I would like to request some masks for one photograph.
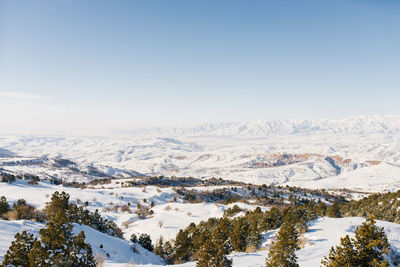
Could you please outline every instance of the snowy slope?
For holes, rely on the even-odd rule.
[[[346,235],[354,236],[354,231],[357,226],[362,224],[365,220],[364,218],[354,217],[347,218],[321,218],[310,223],[309,229],[304,236],[308,239],[308,244],[302,249],[296,252],[300,267],[319,267],[322,259],[329,254],[330,247],[340,245],[340,238]],[[263,250],[252,253],[235,253],[229,256],[233,261],[233,267],[257,267],[264,266],[266,258],[268,254],[268,250]],[[378,220],[376,224],[380,227],[384,227],[386,233],[391,247],[396,253],[400,253],[400,225],[393,223]],[[272,239],[274,239],[276,231],[271,231],[265,235],[267,238],[265,244],[270,244]],[[195,267],[195,261],[183,264],[173,266],[180,267]]]
[[[23,180],[18,180],[12,184],[4,183],[0,183],[0,196],[5,196],[9,203],[15,203],[19,199],[25,199],[27,203],[41,209],[45,208],[46,202],[50,201],[52,194],[56,191],[64,191],[70,195],[70,201],[75,203],[79,201],[81,203],[88,202],[87,209],[93,211],[97,209],[100,213],[104,217],[115,222],[122,230],[126,239],[129,239],[132,233],[139,235],[143,233],[149,234],[154,242],[161,236],[167,240],[175,237],[179,230],[185,228],[192,222],[198,223],[211,217],[222,217],[225,210],[232,207],[234,204],[222,205],[224,204],[198,203],[184,203],[174,191],[172,188],[161,188],[148,186],[144,191],[142,187],[124,187],[113,185],[107,185],[106,188],[82,189],[50,184],[41,182],[37,185],[32,186]],[[139,219],[135,212],[138,204],[149,207],[152,201],[155,205],[153,209],[154,214],[145,219]],[[242,203],[234,203],[246,210],[254,210],[258,206]],[[120,207],[128,204],[130,211],[123,212]],[[260,207],[264,211],[269,209],[266,207]],[[177,196],[177,202],[172,201]],[[159,222],[163,222],[161,228]],[[119,207],[115,210],[116,205]]]
[[[341,187],[366,191],[382,191],[399,189],[400,151],[400,116],[380,116],[358,117],[340,120],[273,121],[245,123],[208,124],[193,127],[181,128],[156,128],[92,136],[67,135],[63,136],[27,136],[0,134],[0,166],[3,170],[15,173],[29,172],[41,176],[61,177],[67,180],[86,181],[94,178],[86,175],[92,166],[106,175],[120,177],[138,174],[152,175],[208,177],[219,177],[258,184],[285,184],[320,188]],[[71,174],[70,169],[53,168],[51,162],[59,158],[71,160],[76,163],[78,172]],[[24,158],[47,159],[44,165],[9,164],[17,155]],[[371,182],[359,185],[366,175]],[[378,189],[373,181],[380,181]]]
[[[83,225],[74,224],[74,234],[78,234],[80,231],[84,231],[86,237],[85,241],[91,245],[94,256],[99,254],[103,255],[107,254],[111,256],[105,258],[105,266],[116,264],[122,265],[127,263],[146,264],[163,264],[163,260],[157,256],[138,245],[136,246],[138,253],[134,253],[129,242],[125,240],[113,237],[93,229],[87,226]],[[44,227],[44,224],[21,220],[19,221],[8,221],[0,220],[0,262],[2,261],[5,253],[13,240],[16,233],[21,232],[25,230],[38,236],[39,229]],[[99,247],[103,244],[103,248]]]

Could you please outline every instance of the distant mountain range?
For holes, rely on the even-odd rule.
[[[0,135],[0,163],[4,171],[27,172],[48,177],[57,175],[66,180],[71,179],[75,181],[93,179],[97,177],[120,177],[136,175],[192,176],[202,178],[213,177],[243,181],[258,184],[292,185],[317,188],[347,188],[364,191],[400,190],[400,115],[389,116],[363,116],[337,120],[272,121],[260,122],[207,124],[192,127],[176,128],[150,128],[126,132],[122,132],[100,136],[48,136]],[[74,166],[62,166],[58,168],[52,163],[64,158],[74,162]],[[25,159],[31,159],[44,158],[49,160],[30,166]],[[8,162],[21,162],[20,166]]]
[[[261,121],[241,123],[239,122],[225,123],[203,124],[191,127],[171,128],[162,128],[158,127],[141,129],[130,132],[135,135],[180,136],[243,136],[260,137],[274,135],[312,134],[343,134],[347,135],[360,134],[387,133],[400,133],[400,115],[389,115],[387,116],[361,116],[342,119],[298,120],[294,121],[286,120],[279,120]]]

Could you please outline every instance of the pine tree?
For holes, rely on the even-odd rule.
[[[188,237],[188,232],[183,230],[180,230],[177,235],[175,240],[174,249],[174,255],[175,261],[179,263],[189,261],[192,255],[192,249],[193,245],[192,240]]]
[[[9,248],[4,257],[3,261],[2,266],[6,266],[10,265],[24,267],[29,267],[28,254],[33,249],[33,245],[36,239],[33,234],[28,234],[25,230],[21,233],[17,233],[15,236],[15,239],[11,244]]]
[[[328,258],[324,257],[326,258],[321,262],[324,266],[336,267],[347,266],[358,266],[357,263],[357,252],[354,248],[354,246],[348,235],[343,238],[341,238],[341,246],[337,246],[336,248],[332,247],[329,254]]]
[[[322,217],[325,216],[326,210],[326,205],[320,201],[319,202],[316,209],[316,214],[318,217]]]
[[[387,238],[383,228],[378,228],[375,224],[374,218],[368,218],[362,225],[357,227],[355,231],[355,238],[354,243],[355,247],[358,252],[361,265],[366,266],[371,263],[376,261],[380,263],[384,261],[383,253],[388,251],[389,246]]]
[[[280,210],[278,208],[274,207],[272,207],[270,211],[265,213],[265,215],[261,223],[261,228],[263,231],[267,231],[269,230],[278,228],[283,222],[283,217]]]
[[[133,233],[130,238],[130,241],[133,243],[137,243],[138,241],[137,235]]]
[[[56,215],[58,212],[62,212],[67,215],[69,208],[70,208],[69,201],[70,195],[65,192],[64,191],[60,193],[57,191],[52,195],[51,200],[51,202],[47,203],[45,210],[45,213],[49,216],[47,217],[52,217]]]
[[[89,267],[96,266],[95,261],[93,255],[91,246],[86,243],[85,242],[85,235],[83,231],[82,231],[72,240],[72,245],[68,250],[70,258],[71,266]]]
[[[166,260],[168,264],[172,264],[173,262],[173,255],[174,251],[173,247],[169,241],[167,241],[164,243],[163,250],[165,254],[165,260]]]
[[[150,251],[153,251],[153,248],[152,241],[149,235],[145,234],[141,234],[139,237],[138,242],[142,247]]]
[[[216,228],[200,249],[197,254],[198,260],[195,267],[232,267],[232,260],[229,260],[226,256],[226,249],[224,246],[224,240],[220,239],[221,235],[220,233],[220,229]]]
[[[231,241],[230,234],[232,231],[232,226],[231,221],[227,218],[221,218],[219,222],[219,226],[218,226],[220,230],[219,234],[221,240],[224,240],[224,246],[226,249],[226,254],[228,254],[233,250]]]
[[[3,195],[0,200],[0,217],[5,213],[9,211],[10,209],[10,207],[5,197]]]
[[[260,247],[262,236],[258,228],[258,225],[256,220],[252,220],[249,227],[248,232],[248,234],[246,240],[247,246],[256,249]]]
[[[348,235],[341,239],[340,246],[332,247],[328,256],[321,262],[324,266],[331,267],[349,266],[372,267],[381,267],[388,266],[388,262],[384,259],[383,254],[388,251],[389,246],[387,238],[383,228],[379,228],[375,225],[375,221],[373,218],[369,218],[362,225],[357,227],[355,233],[355,238],[350,239]]]
[[[46,266],[50,265],[55,266],[81,266],[88,267],[95,266],[95,262],[92,253],[91,247],[84,242],[85,236],[83,232],[79,233],[77,237],[73,236],[72,230],[73,226],[67,219],[66,215],[62,212],[58,212],[55,217],[50,219],[45,228],[40,229],[39,233],[40,235],[40,241],[36,240],[32,249],[28,255],[30,266]]]
[[[326,211],[326,216],[334,218],[340,218],[341,216],[340,208],[339,204],[335,201],[332,205],[328,206],[328,207]]]
[[[243,223],[241,219],[238,219],[234,225],[233,230],[231,234],[231,237],[232,247],[234,251],[238,251],[240,252],[245,251],[246,245],[246,236],[244,231],[244,227]]]
[[[295,251],[299,249],[297,244],[298,240],[298,234],[293,224],[285,222],[281,227],[277,235],[277,241],[272,244],[269,251],[268,257],[266,260],[266,267],[298,267],[297,261],[297,257]]]
[[[165,257],[164,253],[165,255],[164,248],[164,243],[163,238],[161,235],[159,239],[158,239],[154,248],[154,253],[159,256],[164,258]]]

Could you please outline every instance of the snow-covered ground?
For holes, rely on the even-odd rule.
[[[309,229],[304,236],[308,241],[305,247],[296,252],[300,267],[316,267],[320,266],[321,260],[328,255],[331,247],[340,244],[340,238],[346,235],[354,236],[355,228],[363,223],[366,219],[357,217],[351,217],[347,218],[321,218],[311,222]],[[233,261],[233,267],[257,267],[264,266],[266,258],[268,254],[268,250],[262,250],[252,253],[235,253],[229,256]],[[400,224],[377,220],[377,225],[384,228],[392,248],[396,253],[400,253]],[[265,235],[266,239],[263,245],[269,245],[274,238],[276,231],[271,231]],[[195,267],[195,262],[190,262],[180,265],[174,265],[181,267]]]
[[[239,202],[227,205],[216,203],[188,203],[170,187],[126,187],[127,183],[134,178],[125,178],[138,175],[191,176],[200,178],[217,177],[257,184],[291,185],[305,188],[352,189],[360,192],[352,195],[364,196],[363,192],[395,191],[400,189],[400,116],[376,116],[334,120],[304,121],[295,122],[281,121],[246,123],[211,124],[188,128],[170,129],[155,128],[100,136],[80,136],[76,135],[54,136],[26,136],[0,133],[0,172],[37,175],[43,178],[61,178],[67,181],[87,181],[100,178],[119,177],[107,184],[94,185],[84,189],[51,184],[48,180],[32,186],[25,180],[18,179],[12,184],[0,182],[0,196],[5,196],[8,202],[13,203],[22,198],[39,209],[43,209],[55,191],[65,191],[71,196],[71,202],[87,203],[89,211],[99,210],[102,216],[114,221],[122,229],[125,240],[117,239],[98,232],[86,226],[75,225],[75,231],[85,230],[88,242],[93,246],[94,254],[110,254],[105,266],[123,266],[134,263],[144,266],[161,266],[162,262],[158,257],[141,249],[140,256],[133,254],[128,240],[131,234],[149,233],[154,243],[161,235],[166,240],[174,238],[179,230],[211,217],[221,217],[226,209],[236,204],[245,210],[253,210],[258,206]],[[318,266],[322,258],[328,254],[330,247],[339,243],[340,237],[353,233],[356,226],[363,222],[363,218],[344,218],[340,219],[322,218],[310,223],[310,229],[304,236],[308,241],[303,249],[297,252],[300,266]],[[26,229],[36,234],[43,224],[26,221],[0,221],[0,257],[4,255],[15,233]],[[252,253],[235,253],[229,256],[233,259],[233,265],[238,267],[263,266],[268,252],[267,247],[274,238],[276,230],[265,234],[266,239],[262,250]],[[394,251],[400,252],[400,224],[378,221],[378,225],[385,228]],[[136,212],[139,206],[153,210],[146,218],[140,218]],[[199,191],[208,191],[232,186],[187,187]],[[194,267],[196,263],[190,262],[177,266]]]
[[[159,257],[150,252],[138,245],[136,245],[137,253],[133,252],[131,244],[126,240],[113,237],[95,230],[92,228],[84,225],[74,224],[74,228],[73,231],[76,236],[80,231],[84,231],[87,243],[91,245],[94,256],[99,255],[103,255],[105,260],[105,265],[118,265],[123,266],[128,263],[145,264],[163,264],[164,261]],[[39,230],[44,227],[44,224],[21,220],[19,221],[8,221],[0,220],[0,262],[2,262],[5,254],[14,238],[14,235],[25,230],[38,236]],[[101,244],[103,248],[99,248]],[[108,257],[104,256],[108,253]]]
[[[340,238],[346,235],[354,236],[354,231],[357,226],[362,224],[366,219],[353,216],[348,218],[321,218],[309,223],[309,229],[304,235],[308,242],[305,247],[296,252],[300,266],[309,267],[319,266],[322,259],[327,256],[331,247],[340,244]],[[135,263],[139,266],[153,267],[162,266],[161,261],[158,257],[150,253],[138,246],[140,254],[133,253],[128,241],[108,236],[89,227],[75,224],[73,232],[77,233],[82,230],[85,232],[87,242],[91,244],[95,255],[109,253],[110,257],[106,261],[104,266],[128,266],[125,264]],[[0,240],[0,261],[7,250],[16,233],[25,230],[37,234],[43,224],[26,221],[12,221],[12,222],[0,220],[0,234],[2,238]],[[233,261],[233,267],[258,267],[264,265],[269,250],[263,249],[252,253],[234,253],[229,256]],[[393,223],[378,220],[377,225],[384,228],[393,251],[400,254],[400,225]],[[264,235],[266,239],[263,245],[269,245],[274,238],[276,231],[271,231]],[[181,267],[194,267],[196,262],[189,262],[187,263],[174,266]],[[103,249],[100,248],[100,244],[103,244]]]
[[[37,185],[29,185],[27,181],[19,180],[11,184],[5,183],[0,183],[0,196],[5,196],[9,203],[15,203],[19,199],[25,199],[27,203],[33,205],[39,209],[43,209],[55,191],[66,191],[70,196],[70,201],[83,203],[88,202],[87,208],[92,211],[98,209],[101,214],[106,218],[114,221],[122,230],[126,239],[129,239],[132,233],[138,234],[145,233],[150,235],[154,242],[161,236],[166,240],[174,238],[180,229],[186,228],[192,222],[198,223],[211,217],[222,217],[226,209],[230,208],[234,205],[237,205],[244,210],[254,210],[258,206],[244,203],[237,203],[225,205],[216,203],[186,203],[176,194],[172,188],[161,188],[152,186],[142,187],[121,187],[121,184],[117,184],[113,183],[105,186],[107,188],[84,189],[68,187],[64,187],[61,185],[55,185],[45,182],[41,182]],[[139,219],[135,212],[137,208],[138,204],[150,208],[151,201],[155,204],[151,210],[155,213],[144,219]],[[122,211],[121,207],[128,204],[130,211]],[[261,207],[264,212],[268,207]]]
[[[55,135],[33,136],[0,133],[0,167],[11,172],[29,172],[42,176],[60,177],[68,180],[83,181],[93,179],[90,175],[82,175],[94,170],[106,175],[123,177],[135,174],[174,176],[218,177],[258,184],[277,184],[319,188],[346,188],[368,192],[383,191],[391,191],[399,189],[400,171],[400,116],[380,116],[358,117],[340,120],[272,121],[245,123],[208,124],[185,128],[155,128],[93,136],[71,135]],[[52,164],[31,166],[12,165],[1,163],[12,160],[16,156],[44,159],[48,163],[55,159],[69,159],[76,163],[82,176],[77,175],[75,168],[54,169]]]

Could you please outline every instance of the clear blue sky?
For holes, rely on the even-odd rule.
[[[202,1],[132,1],[45,1],[1,0],[0,5],[0,122],[3,128],[33,130],[137,128],[146,126],[183,125],[202,122],[318,118],[332,118],[366,114],[400,114],[400,0],[350,0]]]

